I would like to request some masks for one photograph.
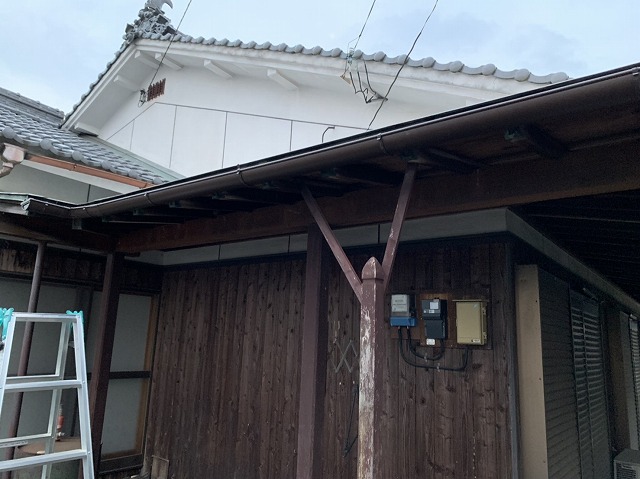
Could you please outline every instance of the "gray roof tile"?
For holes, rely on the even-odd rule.
[[[0,141],[5,141],[27,147],[32,153],[78,163],[155,184],[161,184],[178,178],[178,175],[172,175],[149,168],[133,156],[122,154],[118,151],[89,137],[82,137],[75,133],[61,129],[60,126],[63,116],[61,112],[7,90],[0,88]]]

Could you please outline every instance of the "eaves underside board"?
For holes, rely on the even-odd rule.
[[[637,148],[632,144],[613,147],[601,147],[583,152],[571,152],[560,162],[553,160],[542,160],[493,166],[469,175],[453,175],[421,179],[416,182],[407,216],[412,218],[524,204],[531,202],[640,189],[640,180],[634,160],[637,156]],[[254,213],[238,212],[217,217],[192,220],[179,225],[168,225],[124,235],[119,239],[119,248],[127,253],[156,249],[170,249],[238,240],[304,232],[312,218],[303,202],[285,206],[265,207]],[[319,203],[330,224],[337,227],[353,226],[388,221],[392,218],[397,197],[397,188],[380,188],[354,191],[339,198],[318,198]],[[602,168],[601,155],[608,155],[607,169]],[[343,207],[349,205],[348,211]]]

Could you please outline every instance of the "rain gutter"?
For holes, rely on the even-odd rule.
[[[250,163],[176,181],[155,187],[80,205],[76,205],[30,197],[21,204],[29,212],[65,218],[102,217],[136,209],[165,204],[185,198],[210,194],[218,191],[255,186],[270,181],[304,174],[348,163],[352,164],[375,157],[406,154],[423,146],[489,131],[547,119],[561,113],[585,113],[591,109],[618,105],[640,100],[640,63],[592,76],[561,83],[537,90],[426,118],[391,126],[345,139]]]

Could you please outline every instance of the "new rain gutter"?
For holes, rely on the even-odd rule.
[[[480,132],[501,129],[548,118],[561,113],[586,113],[589,109],[628,103],[630,99],[640,101],[640,63],[615,70],[554,85],[541,89],[463,109],[388,127],[324,145],[314,147],[177,181],[151,188],[80,205],[51,201],[40,198],[28,198],[21,205],[28,212],[66,218],[82,218],[107,216],[135,209],[165,204],[182,199],[232,189],[254,186],[265,182],[304,174],[348,163],[353,163],[384,155],[401,155],[421,146],[464,137]]]

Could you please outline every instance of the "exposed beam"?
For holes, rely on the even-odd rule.
[[[155,70],[160,64],[160,62],[158,61],[153,57],[145,53],[138,51],[134,53],[134,58],[140,62],[141,63]]]
[[[278,70],[271,68],[267,69],[267,77],[278,84],[283,88],[290,91],[294,91],[298,89],[297,85],[288,79],[283,76]]]
[[[170,58],[167,54],[155,53],[154,57],[157,61],[175,71],[181,70],[183,67],[183,65],[176,61]]]
[[[0,234],[4,234],[18,238],[22,238],[59,244],[86,248],[94,250],[106,251],[114,249],[115,241],[112,237],[85,231],[73,230],[70,222],[66,220],[59,222],[50,219],[26,217],[22,216],[10,216],[6,215],[0,221]]]
[[[139,92],[140,89],[138,84],[135,83],[129,79],[121,75],[116,75],[114,79],[113,78],[113,83],[123,88],[132,92]]]
[[[409,163],[407,167],[401,188],[385,250],[382,266],[384,272],[383,293],[387,290],[388,284],[395,259],[400,238],[401,232],[409,202],[411,193],[414,183],[418,165],[414,163]]]
[[[514,129],[507,130],[505,134],[505,138],[510,141],[515,142],[523,140],[527,141],[541,156],[553,159],[560,159],[567,151],[566,147],[557,140],[536,125],[531,124],[522,125]]]
[[[561,162],[554,160],[538,160],[515,164],[494,165],[467,175],[450,175],[416,180],[406,218],[412,218],[523,204],[533,202],[640,189],[640,177],[637,173],[638,150],[635,143],[600,148],[585,151],[568,153]],[[120,237],[119,246],[120,251],[134,252],[158,249],[168,249],[256,238],[291,233],[304,233],[311,219],[303,202],[293,205],[268,207],[261,209],[259,214],[235,213],[218,218],[193,220],[177,226],[135,232]],[[324,197],[317,200],[328,222],[334,227],[351,226],[391,221],[399,188],[379,188],[354,191],[339,198]]]
[[[219,66],[211,60],[204,60],[203,66],[212,73],[217,76],[223,79],[230,79],[234,76]]]
[[[323,173],[323,177],[338,179],[343,179],[351,182],[355,182],[376,185],[390,186],[399,184],[402,179],[402,175],[397,173],[375,168],[371,166],[346,166],[333,169]]]
[[[251,189],[236,190],[224,195],[223,199],[235,199],[267,204],[273,204],[294,203],[299,201],[300,197],[299,193],[288,192],[284,192],[268,189],[253,188]]]
[[[82,134],[87,134],[93,136],[99,136],[99,129],[94,126],[84,122],[76,122],[73,127],[73,131]]]
[[[304,186],[302,193],[305,202],[324,237],[359,301],[362,302],[362,283],[359,276],[355,271],[349,259],[342,248],[330,227],[317,203],[308,189]]]

